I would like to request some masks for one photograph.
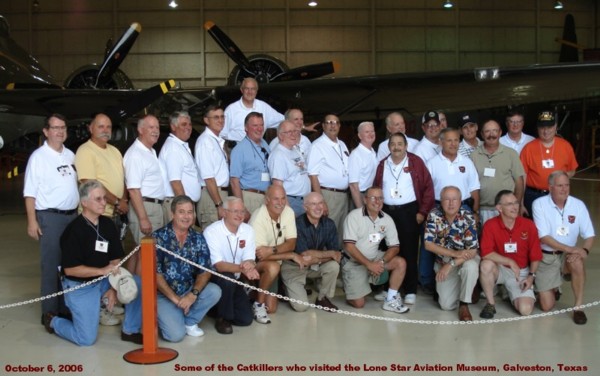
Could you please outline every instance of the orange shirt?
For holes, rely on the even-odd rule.
[[[573,149],[569,142],[559,137],[555,137],[554,143],[550,148],[546,148],[540,140],[536,139],[526,145],[521,152],[520,157],[526,176],[526,186],[540,190],[549,190],[548,179],[549,175],[554,171],[561,170],[566,172],[575,170],[578,166]],[[554,166],[549,167],[550,163]]]

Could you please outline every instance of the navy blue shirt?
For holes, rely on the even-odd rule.
[[[327,217],[321,217],[317,226],[316,227],[308,220],[306,213],[297,217],[296,218],[297,235],[295,252],[300,254],[307,250],[339,250],[341,249],[338,238],[337,231],[334,221]]]

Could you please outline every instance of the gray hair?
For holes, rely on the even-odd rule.
[[[100,188],[104,189],[104,186],[97,180],[91,179],[81,184],[78,190],[79,191],[80,201],[84,201],[89,199],[89,195],[91,191],[95,189]]]
[[[402,117],[403,121],[404,120],[404,116],[399,112],[395,111],[397,112],[393,112],[387,115],[386,119],[385,117],[385,121],[386,127],[391,121],[391,117],[395,115]]]
[[[223,208],[226,210],[228,210],[233,203],[239,201],[243,203],[242,199],[238,197],[234,196],[227,196],[223,201]]]
[[[556,170],[551,173],[548,178],[548,182],[549,186],[553,186],[555,181],[558,177],[563,176],[567,177],[569,180],[569,177],[567,173],[565,171],[561,170]]]
[[[361,122],[358,126],[357,130],[360,134],[360,131],[366,127],[366,126],[370,125],[374,127],[374,123],[369,121],[363,121],[365,122]]]
[[[171,125],[177,125],[179,117],[185,117],[191,120],[191,118],[188,112],[186,111],[176,111],[172,113],[169,118],[169,121]]]

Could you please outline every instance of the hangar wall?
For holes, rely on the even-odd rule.
[[[286,61],[290,67],[333,60],[341,64],[340,76],[463,69],[477,66],[510,65],[557,62],[560,46],[554,39],[561,36],[565,15],[570,12],[575,18],[578,43],[589,48],[597,47],[598,31],[598,7],[594,0],[565,0],[565,10],[553,10],[554,0],[453,0],[456,6],[448,11],[441,7],[443,0],[320,0],[318,8],[309,8],[304,0],[178,0],[179,6],[175,11],[167,7],[168,0],[38,0],[39,7],[33,7],[34,0],[1,0],[0,12],[11,24],[13,37],[34,55],[61,83],[74,69],[91,62],[101,63],[107,37],[117,37],[134,21],[141,22],[143,30],[122,67],[138,88],[148,87],[160,80],[174,78],[184,87],[222,85],[234,65],[204,30],[202,26],[206,20],[213,20],[230,36],[247,55],[268,54]]]

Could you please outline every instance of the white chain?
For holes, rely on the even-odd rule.
[[[378,316],[365,314],[337,309],[334,309],[299,300],[261,289],[224,275],[200,265],[166,249],[160,245],[156,245],[156,248],[197,268],[236,284],[255,291],[273,296],[279,299],[304,305],[317,309],[349,316],[374,320],[394,322],[414,324],[435,325],[472,325],[489,324],[511,322],[558,315],[599,305],[600,301],[596,301],[578,306],[526,316],[518,316],[507,318],[471,321],[449,321],[427,320],[419,320]],[[0,309],[16,307],[56,297],[63,294],[71,292],[97,282],[107,277],[108,274],[72,288],[45,296],[25,301],[0,306]],[[138,245],[135,249],[119,262],[118,266],[120,266],[135,253],[141,248]]]

